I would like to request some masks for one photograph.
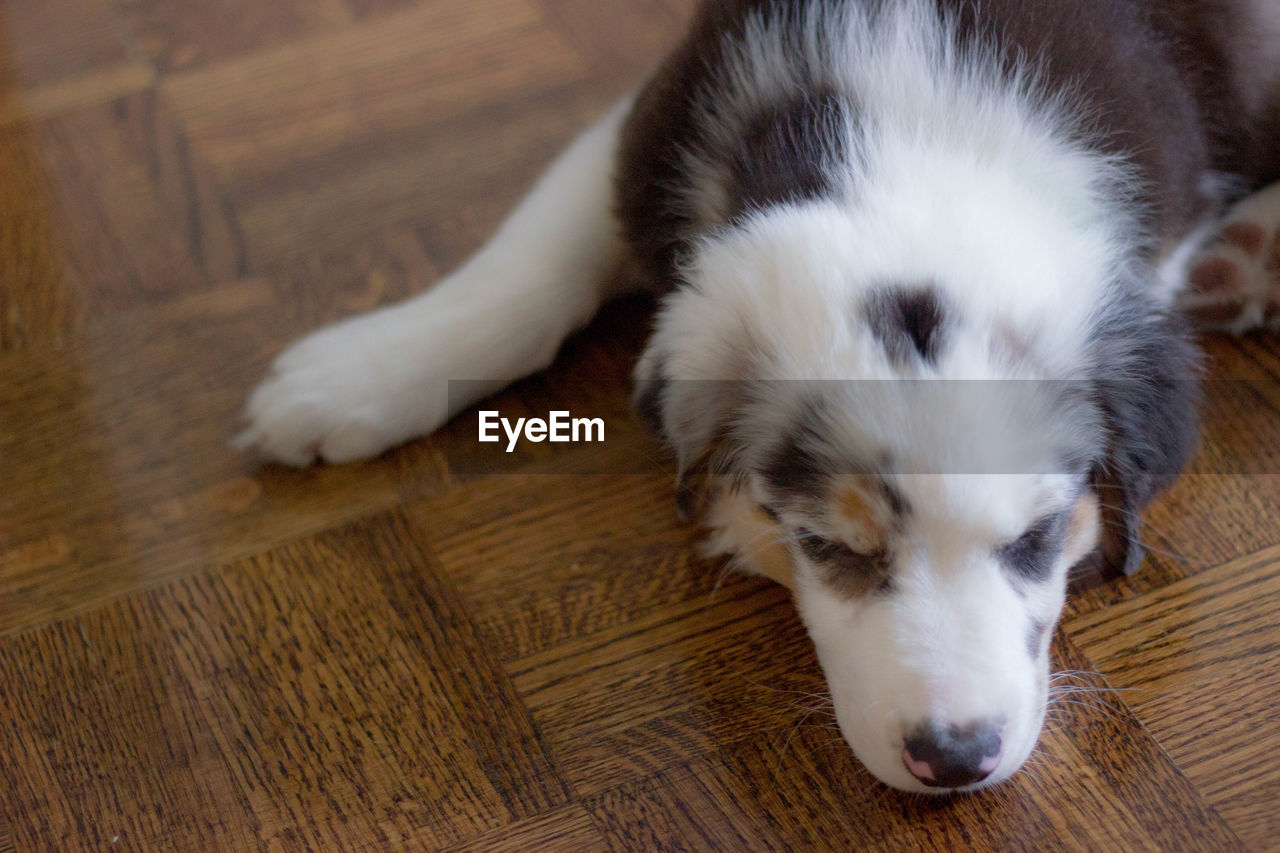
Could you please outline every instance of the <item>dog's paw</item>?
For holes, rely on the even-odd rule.
[[[1275,184],[1242,200],[1229,212],[1216,236],[1192,264],[1187,287],[1178,297],[1178,307],[1204,328],[1240,333],[1257,328],[1280,329],[1280,184]]]
[[[392,308],[326,327],[294,343],[277,358],[266,379],[250,396],[245,413],[246,427],[233,444],[262,458],[300,467],[319,460],[340,463],[373,457],[413,437],[433,431],[448,418],[446,382],[430,380],[430,354],[421,351],[431,336],[428,329],[408,329]]]

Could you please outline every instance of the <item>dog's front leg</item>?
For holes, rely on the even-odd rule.
[[[369,457],[415,437],[430,433],[462,409],[519,378],[548,366],[565,337],[588,321],[602,302],[609,266],[618,259],[620,243],[612,210],[612,178],[620,131],[630,105],[628,98],[582,135],[555,162],[490,241],[469,262],[421,296],[325,327],[293,344],[277,358],[266,380],[252,393],[246,411],[247,426],[235,443],[268,459],[299,466],[321,459],[339,463]],[[469,380],[449,394],[449,380]]]

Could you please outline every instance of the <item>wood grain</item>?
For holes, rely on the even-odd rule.
[[[711,758],[673,768],[588,798],[589,806],[614,850],[799,849],[931,850],[1144,849],[1190,849],[1210,851],[1240,849],[1239,842],[1153,742],[1133,737],[1141,727],[1077,706],[1063,706],[1060,727],[1043,738],[1043,753],[1032,769],[1008,785],[980,796],[939,799],[901,796],[870,781],[839,740],[822,724],[801,724],[786,741],[764,737],[744,738],[722,745]],[[1065,662],[1079,662],[1077,652],[1061,642],[1055,652]],[[1121,736],[1132,748],[1119,753],[1108,741]],[[1062,798],[1069,790],[1072,800],[1067,808]],[[1125,755],[1118,765],[1112,756]]]
[[[103,102],[117,96],[141,90],[155,81],[154,69],[133,54],[127,37],[114,16],[110,0],[43,0],[37,4],[18,0],[0,1],[0,125],[37,118],[80,105]]]
[[[352,840],[371,850],[405,839],[457,840],[560,806],[568,799],[507,679],[491,665],[451,590],[432,574],[430,555],[412,543],[419,534],[399,519],[343,528],[16,638],[0,656],[0,688],[7,710],[0,738],[5,756],[2,812],[26,817],[12,828],[19,849],[100,847],[117,835],[139,850],[176,842],[184,850],[206,843],[216,849],[347,847]]]
[[[39,122],[32,129],[38,135],[44,177],[60,191],[56,198],[62,255],[79,286],[86,313],[143,305],[233,279],[243,272],[243,251],[237,225],[228,216],[221,194],[213,187],[208,169],[193,160],[174,117],[154,89],[118,98],[107,104],[68,111]],[[110,200],[110,204],[85,204],[85,197]]]
[[[643,298],[617,303],[566,345],[553,368],[500,394],[497,408],[532,415],[559,406],[608,416],[610,442],[496,458],[477,451],[468,414],[433,436],[364,464],[299,472],[259,466],[229,449],[245,394],[285,342],[313,326],[424,290],[475,249],[559,146],[652,68],[692,12],[695,0],[473,0],[207,0],[0,0],[0,850],[761,850],[1202,850],[1269,849],[1276,835],[1277,599],[1280,592],[1280,347],[1272,337],[1211,338],[1205,440],[1193,469],[1149,514],[1143,537],[1154,548],[1144,571],[1124,580],[1082,577],[1053,650],[1055,664],[1135,692],[1082,694],[1059,701],[1028,771],[988,794],[939,800],[900,796],[870,778],[813,703],[825,686],[810,644],[785,590],[699,557],[699,533],[676,522],[669,461],[628,405],[628,378],[655,306]]]
[[[1065,628],[1114,687],[1133,691],[1125,700],[1188,776],[1245,841],[1262,850],[1280,834],[1280,817],[1273,806],[1280,798],[1280,780],[1276,774],[1280,740],[1280,548],[1273,548],[1217,567],[1144,596],[1069,621]]]
[[[185,126],[191,148],[217,175],[245,238],[249,269],[294,256],[297,247],[354,243],[372,226],[445,218],[476,188],[492,182],[521,184],[532,177],[533,170],[608,101],[594,88],[584,89],[589,67],[556,31],[541,25],[540,11],[528,0],[479,3],[427,3],[340,30],[167,79],[161,86]]]
[[[391,465],[319,469],[301,475],[259,468],[227,446],[237,426],[245,388],[255,380],[275,343],[275,328],[290,324],[266,280],[248,280],[91,323],[75,344],[0,357],[0,460],[0,588],[0,634],[70,614],[208,565],[223,562],[295,536],[441,488],[446,478],[438,449],[425,444]]]
[[[210,11],[195,4],[172,3],[161,0],[120,0],[117,7],[140,48],[156,67],[166,72],[191,68],[292,41],[312,33],[339,29],[352,23],[354,16],[344,0],[280,0],[263,4],[254,0],[226,0],[217,6],[218,25],[211,26]]]
[[[590,853],[608,849],[605,839],[590,815],[582,805],[575,804],[570,806],[521,821],[517,821],[446,849],[451,853],[470,853],[506,851],[517,853],[534,850],[560,850]]]
[[[76,329],[83,316],[82,300],[67,270],[66,261],[59,247],[60,237],[53,213],[53,200],[39,168],[37,141],[27,126],[0,126],[0,185],[6,189],[6,204],[0,212],[0,295],[0,353],[51,341],[62,342]]]

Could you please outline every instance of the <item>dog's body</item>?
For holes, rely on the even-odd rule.
[[[1185,462],[1194,439],[1194,352],[1173,303],[1198,311],[1207,294],[1185,287],[1190,266],[1228,201],[1280,179],[1280,0],[989,0],[714,0],[705,4],[688,37],[638,97],[623,103],[565,153],[482,253],[427,295],[319,332],[289,349],[251,401],[245,444],[290,464],[364,457],[435,428],[473,400],[449,399],[443,383],[460,378],[478,395],[548,365],[566,334],[585,323],[605,297],[610,265],[624,263],[629,284],[668,294],[637,372],[637,399],[677,455],[686,482],[705,477],[714,547],[791,586],[824,665],[842,730],[858,756],[882,780],[906,790],[948,790],[990,784],[1014,773],[1034,747],[1045,709],[1048,633],[1060,614],[1068,569],[1092,552],[1124,571],[1137,567],[1136,515]],[[1275,288],[1260,265],[1257,280],[1226,288],[1242,312],[1233,322],[1267,319]],[[1280,198],[1260,210],[1280,226]]]

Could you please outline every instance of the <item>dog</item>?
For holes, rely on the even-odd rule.
[[[885,784],[908,791],[946,793],[990,786],[1015,774],[1035,747],[1047,707],[1050,635],[1063,607],[1069,569],[1089,559],[1126,574],[1140,566],[1139,515],[1184,466],[1197,441],[1197,355],[1189,320],[1243,330],[1280,317],[1280,194],[1266,188],[1280,179],[1280,0],[706,0],[686,37],[647,84],[575,140],[475,258],[420,297],[319,330],[287,349],[249,402],[240,446],[289,465],[362,459],[432,430],[483,396],[550,364],[563,340],[621,288],[662,294],[653,333],[635,371],[637,406],[651,418],[679,464],[681,504],[711,529],[710,549],[790,586],[828,681],[840,730],[859,760]],[[449,397],[446,381],[467,378],[467,398]]]

